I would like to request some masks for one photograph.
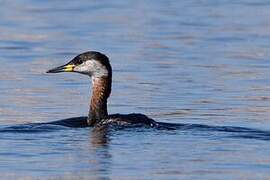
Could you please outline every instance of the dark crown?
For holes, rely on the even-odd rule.
[[[91,60],[91,59],[94,60],[98,61],[103,65],[109,69],[111,69],[110,62],[109,63],[109,58],[105,55],[99,52],[93,51],[87,51],[89,52],[85,52],[78,55],[74,58],[72,60],[70,63],[72,63],[76,65],[82,64],[84,61]]]

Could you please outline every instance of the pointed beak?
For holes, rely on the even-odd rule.
[[[73,72],[75,65],[73,64],[68,64],[64,65],[51,69],[46,72],[47,73],[53,73],[68,72]]]

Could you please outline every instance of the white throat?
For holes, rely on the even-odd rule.
[[[99,62],[95,60],[88,60],[86,61],[74,68],[75,71],[85,74],[90,75],[92,78],[92,80],[97,78],[106,77],[110,74],[109,73],[106,67]]]

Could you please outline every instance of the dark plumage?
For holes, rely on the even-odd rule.
[[[112,70],[109,59],[107,56],[99,52],[93,51],[89,51],[84,53],[80,54],[73,58],[70,62],[65,65],[54,68],[48,71],[48,73],[71,72],[75,72],[83,74],[88,75],[92,78],[92,82],[93,86],[92,95],[87,121],[88,125],[93,126],[107,125],[111,124],[124,125],[143,124],[148,126],[152,126],[157,125],[155,121],[142,114],[132,114],[122,115],[120,114],[108,115],[107,108],[107,100],[110,96],[112,80]]]
[[[85,52],[78,55],[71,60],[68,64],[71,64],[72,63],[76,65],[82,64],[84,62],[91,59],[99,61],[102,65],[103,65],[109,70],[111,70],[112,69],[109,61],[109,58],[105,55],[99,52],[95,51],[87,51],[89,52]]]

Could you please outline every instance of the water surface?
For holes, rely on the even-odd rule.
[[[269,177],[270,86],[270,55],[269,51],[270,43],[270,3],[263,1],[242,0],[236,2],[232,0],[211,1],[123,1],[47,1],[17,0],[12,2],[6,1],[0,2],[0,73],[0,167],[1,177],[7,179],[21,177],[30,178],[64,178],[153,179],[256,179]],[[20,124],[48,122],[87,114],[90,95],[90,79],[79,74],[63,74],[51,75],[45,74],[46,70],[66,62],[78,54],[88,50],[101,51],[110,57],[113,70],[113,90],[108,106],[110,113],[125,113],[138,112],[146,114],[157,121],[184,125],[174,130],[143,128],[114,129],[98,132],[90,128],[72,128],[48,125],[34,127]]]

